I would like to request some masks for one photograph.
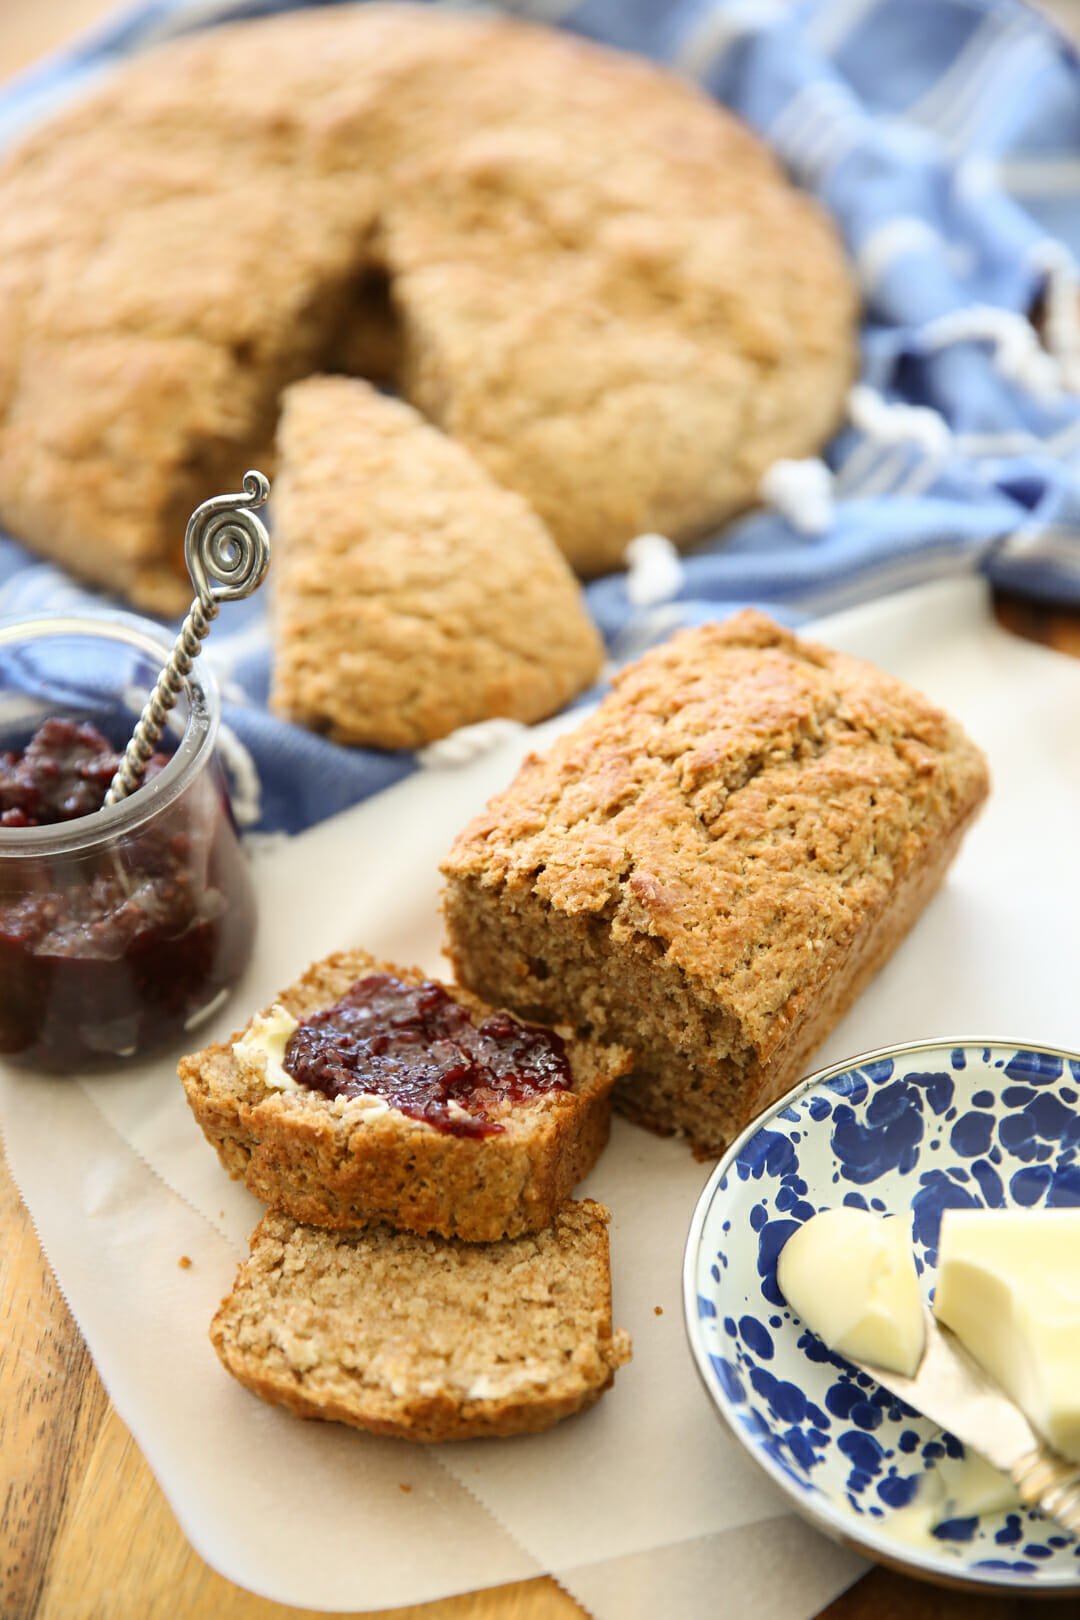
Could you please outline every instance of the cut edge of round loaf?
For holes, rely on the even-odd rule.
[[[490,1245],[421,1237],[379,1225],[356,1231],[333,1232],[307,1227],[278,1212],[266,1215],[251,1238],[251,1254],[211,1323],[210,1337],[225,1368],[258,1397],[301,1417],[334,1420],[384,1436],[428,1442],[539,1432],[594,1403],[632,1355],[628,1333],[612,1329],[607,1209],[592,1200],[564,1204],[547,1230]]]
[[[408,1231],[487,1242],[542,1229],[597,1160],[609,1135],[612,1086],[633,1062],[628,1050],[576,1039],[571,1030],[561,1028],[574,1087],[508,1106],[498,1118],[505,1131],[481,1138],[452,1136],[394,1109],[373,1112],[363,1097],[333,1100],[313,1090],[278,1091],[236,1061],[232,1047],[270,1008],[264,1008],[239,1032],[181,1060],[178,1070],[190,1108],[225,1169],[265,1204],[309,1225],[341,1229],[383,1221]],[[299,1020],[336,1002],[354,982],[370,973],[390,973],[411,984],[429,978],[421,970],[380,961],[358,948],[320,960],[274,1001]],[[443,986],[477,1024],[495,1009],[455,986]]]

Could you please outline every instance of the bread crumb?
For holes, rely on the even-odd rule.
[[[654,1307],[654,1314],[658,1317],[663,1316],[663,1308],[658,1305]]]
[[[400,1483],[399,1488],[403,1493],[408,1493],[412,1491],[412,1485],[407,1483]]]
[[[182,1255],[177,1262],[179,1267],[186,1270],[192,1268],[192,1261],[188,1255]]]

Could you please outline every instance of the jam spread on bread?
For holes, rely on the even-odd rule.
[[[496,1013],[474,1026],[467,1011],[434,982],[408,983],[383,972],[357,981],[336,1004],[306,1018],[289,1039],[283,1067],[297,1082],[332,1098],[376,1094],[394,1108],[445,1133],[465,1137],[484,1137],[505,1129],[492,1114],[506,1103],[523,1103],[552,1090],[570,1090],[571,1076],[563,1042],[554,1031],[524,1024],[504,1013]]]

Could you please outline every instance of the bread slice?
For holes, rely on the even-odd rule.
[[[337,1233],[305,1226],[280,1213],[266,1215],[251,1239],[251,1254],[211,1324],[210,1337],[226,1369],[261,1398],[303,1417],[337,1420],[378,1434],[428,1442],[538,1432],[593,1403],[612,1384],[615,1370],[631,1358],[629,1334],[612,1330],[606,1208],[590,1200],[565,1204],[545,1231],[489,1245],[404,1234],[384,1225]]]
[[[604,648],[571,569],[539,518],[521,496],[499,486],[468,450],[426,422],[413,408],[359,380],[334,376],[310,378],[286,390],[278,433],[279,474],[274,491],[274,673],[270,705],[284,716],[343,742],[395,749],[422,746],[463,726],[501,716],[532,724],[553,714],[598,677]]]
[[[610,1130],[610,1089],[632,1061],[628,1051],[576,1039],[564,1030],[572,1085],[518,1103],[502,1102],[488,1112],[502,1129],[484,1137],[455,1136],[369,1096],[332,1099],[310,1088],[278,1090],[235,1047],[272,1011],[264,1008],[238,1035],[181,1060],[179,1070],[190,1107],[227,1171],[265,1203],[311,1225],[343,1229],[383,1220],[400,1229],[487,1242],[543,1228],[598,1158]],[[388,973],[413,985],[425,981],[419,970],[379,962],[363,950],[352,950],[314,964],[276,1003],[298,1020],[335,1004],[356,981],[376,973]],[[494,1010],[456,987],[448,991],[477,1025]]]

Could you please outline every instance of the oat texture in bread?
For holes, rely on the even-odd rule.
[[[296,383],[284,393],[274,503],[274,677],[270,703],[279,713],[345,742],[395,748],[424,745],[462,726],[502,715],[531,724],[552,714],[597,677],[603,648],[572,570],[524,498],[498,485],[467,449],[427,423],[413,408],[354,378],[322,377]]]
[[[985,760],[957,723],[919,693],[864,662],[797,638],[759,613],[746,611],[723,623],[681,633],[622,672],[609,699],[543,758],[528,758],[515,780],[458,838],[443,867],[449,951],[462,983],[531,1017],[561,1020],[637,1049],[637,1066],[616,1091],[616,1107],[656,1130],[685,1132],[702,1153],[718,1151],[751,1119],[799,1078],[809,1057],[910,928],[939,884],[989,786]]]
[[[609,1134],[611,1086],[630,1065],[629,1052],[575,1039],[565,1030],[571,1085],[521,1102],[506,1101],[490,1112],[500,1131],[483,1137],[449,1134],[370,1095],[333,1098],[305,1086],[280,1089],[268,1079],[265,1065],[240,1043],[272,1014],[268,1007],[229,1040],[182,1059],[179,1071],[189,1105],[226,1170],[266,1204],[310,1225],[344,1229],[382,1220],[409,1231],[487,1242],[543,1228],[600,1155]],[[316,963],[275,1002],[297,1021],[336,1004],[354,983],[372,974],[389,974],[414,985],[427,976],[353,949]],[[476,1025],[493,1011],[467,992],[451,990]]]
[[[185,520],[198,500],[233,487],[251,464],[268,471],[281,390],[315,371],[347,371],[386,381],[532,505],[581,574],[617,567],[632,535],[656,529],[685,545],[753,502],[763,470],[777,457],[811,454],[836,427],[853,370],[855,306],[851,280],[833,227],[749,132],[702,93],[662,69],[552,29],[442,7],[371,5],[310,9],[204,30],[141,55],[25,138],[0,167],[0,523],[30,546],[146,606],[180,609],[191,596],[181,557]]]
[[[379,1434],[426,1442],[537,1432],[592,1404],[612,1385],[615,1370],[631,1358],[629,1334],[612,1328],[607,1209],[591,1200],[565,1203],[544,1231],[488,1245],[418,1236],[379,1225],[356,1231],[333,1232],[304,1226],[277,1212],[266,1215],[251,1239],[251,1254],[211,1324],[211,1338],[225,1367],[255,1394],[300,1416],[335,1420]]]

